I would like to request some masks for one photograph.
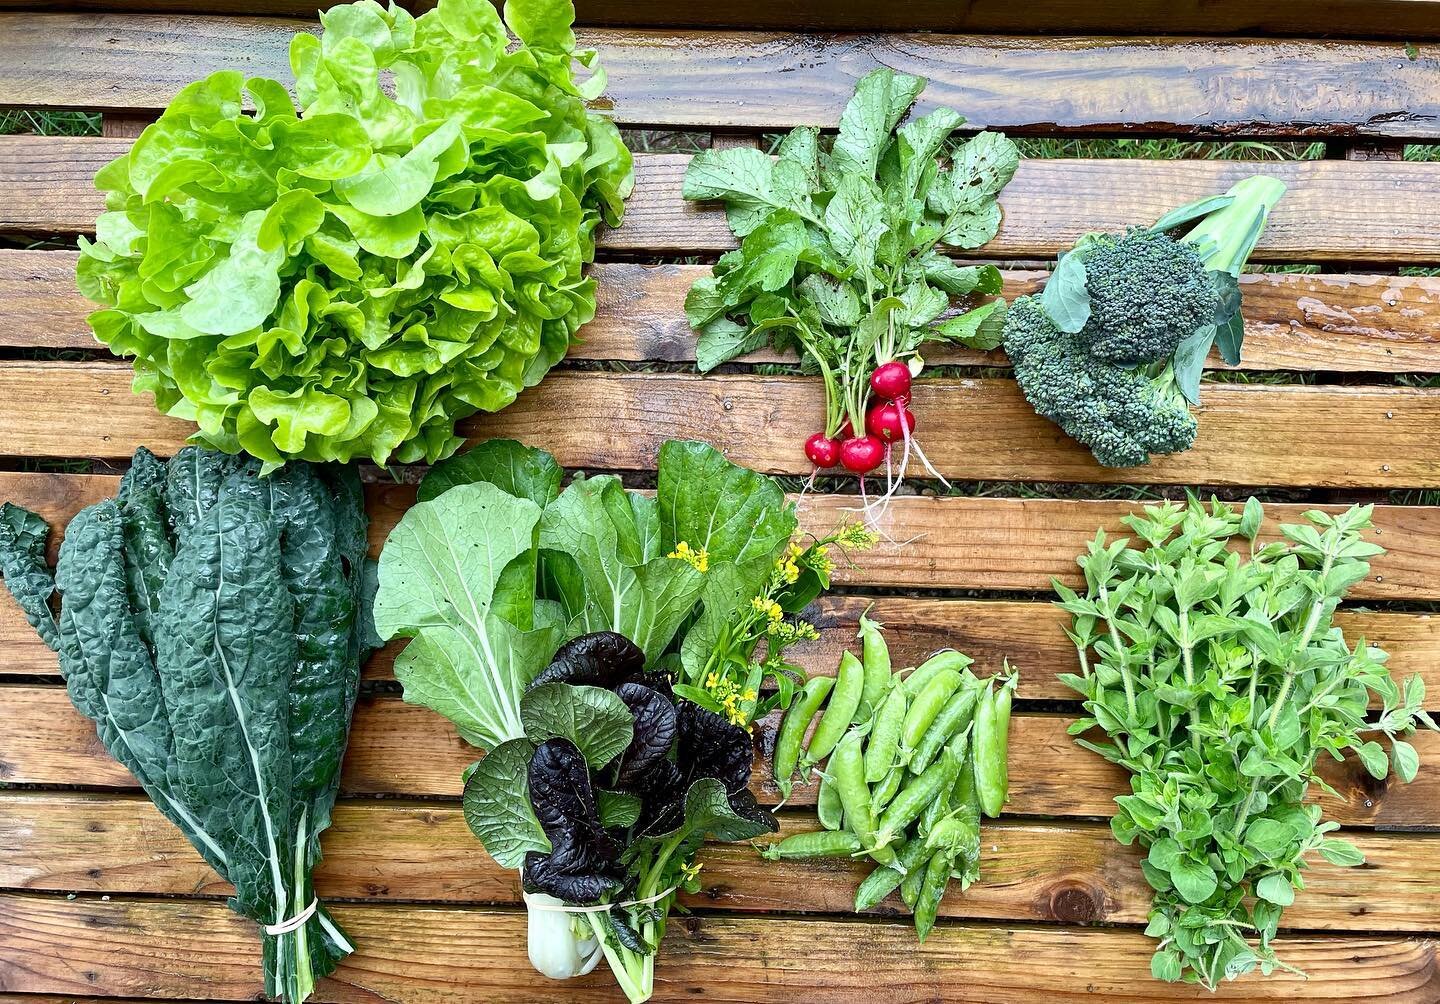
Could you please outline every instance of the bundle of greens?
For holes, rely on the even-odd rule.
[[[1214,345],[1228,364],[1239,365],[1244,331],[1238,277],[1286,186],[1275,178],[1253,175],[1223,194],[1207,197],[1168,213],[1150,228],[1135,228],[1123,234],[1087,233],[1059,261],[1040,295],[1017,299],[1004,321],[1004,344],[1021,390],[1038,415],[1055,422],[1107,467],[1132,467],[1148,463],[1150,455],[1182,452],[1192,447],[1199,429],[1188,405],[1198,405],[1203,366]],[[1183,237],[1172,238],[1168,232],[1189,223],[1196,224]]]
[[[183,89],[126,154],[98,172],[95,184],[108,194],[94,243],[80,242],[79,289],[104,307],[90,316],[95,335],[118,355],[135,357],[135,390],[153,393],[162,412],[199,423],[195,441],[230,453],[246,451],[272,468],[288,459],[434,462],[457,449],[456,421],[475,412],[501,410],[564,356],[578,328],[595,313],[594,286],[581,269],[594,256],[594,230],[601,221],[616,226],[633,182],[631,159],[612,123],[584,106],[605,85],[591,52],[576,53],[570,3],[508,0],[502,19],[489,0],[445,0],[420,17],[364,0],[322,11],[323,34],[297,33],[289,51],[301,112],[279,82],[222,71]],[[597,71],[582,85],[571,78],[575,58]]]
[[[824,428],[805,443],[806,456],[820,469],[838,465],[862,477],[886,462],[891,444],[904,444],[901,473],[912,450],[925,461],[911,435],[917,422],[910,407],[910,383],[924,365],[919,350],[933,341],[989,349],[999,346],[1004,306],[999,299],[944,319],[954,297],[999,293],[1002,279],[994,266],[959,267],[937,247],[977,248],[995,236],[1002,216],[996,197],[1019,165],[1016,146],[1000,134],[983,132],[958,145],[950,141],[964,117],[944,107],[896,128],[925,86],[923,79],[880,68],[862,78],[842,115],[833,147],[822,150],[818,128],[797,127],[781,143],[775,160],[755,149],[735,148],[702,152],[690,162],[682,190],[688,200],[724,200],[729,223],[742,245],[721,257],[712,276],[697,281],[686,298],[686,316],[699,334],[696,357],[702,372],[765,345],[799,353],[805,370],[821,374],[827,391]]]
[[[1086,715],[1070,729],[1075,736],[1100,728],[1109,741],[1076,741],[1131,772],[1130,793],[1119,797],[1111,829],[1123,844],[1139,843],[1148,853],[1141,866],[1155,893],[1147,933],[1160,939],[1151,970],[1160,979],[1214,986],[1257,968],[1266,974],[1283,965],[1272,946],[1283,908],[1292,902],[1310,851],[1337,865],[1359,865],[1364,858],[1351,843],[1329,835],[1339,824],[1322,821],[1320,807],[1306,800],[1312,785],[1334,793],[1316,773],[1317,759],[1355,753],[1372,776],[1383,780],[1391,770],[1408,783],[1419,769],[1416,749],[1403,738],[1418,722],[1433,728],[1419,677],[1398,686],[1385,667],[1386,654],[1360,640],[1351,648],[1332,616],[1349,588],[1369,575],[1368,559],[1384,550],[1363,538],[1373,507],[1355,507],[1339,515],[1308,511],[1306,524],[1280,526],[1285,541],[1256,546],[1264,512],[1254,498],[1239,512],[1218,501],[1206,507],[1193,498],[1188,505],[1168,503],[1125,518],[1143,547],[1099,534],[1079,561],[1087,585],[1084,596],[1056,582],[1060,607],[1074,616],[1069,634],[1079,650],[1081,673],[1060,678],[1083,696]],[[1372,692],[1383,706],[1373,725],[1366,718]],[[1230,549],[1248,542],[1248,556]]]
[[[530,911],[530,959],[539,971],[556,979],[581,975],[605,957],[630,1000],[647,1000],[653,988],[655,955],[678,890],[694,879],[693,855],[702,839],[745,840],[775,827],[746,790],[754,754],[748,727],[753,716],[785,698],[756,696],[764,680],[793,693],[795,671],[767,656],[752,667],[753,632],[733,630],[761,605],[777,653],[802,630],[769,606],[817,594],[829,560],[815,548],[792,545],[796,517],[779,486],[700,443],[668,442],[660,450],[656,497],[626,491],[616,476],[577,477],[561,492],[562,472],[551,455],[508,441],[492,441],[436,466],[419,485],[419,501],[396,526],[382,552],[374,619],[381,637],[412,637],[394,665],[407,701],[429,707],[453,721],[464,739],[487,752],[466,774],[466,820],[500,865],[520,869]]]
[[[7,503],[0,511],[0,567],[7,585],[44,641],[56,651],[74,707],[94,721],[101,741],[216,872],[236,887],[231,908],[262,925],[266,992],[299,1004],[354,946],[315,897],[310,875],[320,856],[319,835],[329,826],[369,631],[362,598],[367,528],[359,482],[351,473],[295,463],[267,479],[257,478],[258,463],[188,447],[166,465],[142,448],[115,497],[84,509],[68,525],[53,578],[45,563],[46,524],[39,516]],[[57,590],[61,597],[57,619],[48,604]]]
[[[824,830],[796,833],[759,849],[769,860],[870,856],[878,865],[856,890],[855,911],[870,910],[898,888],[922,942],[929,935],[950,880],[956,878],[964,890],[980,877],[980,815],[998,817],[1008,794],[1008,732],[1015,675],[981,681],[969,670],[972,660],[953,649],[938,653],[914,670],[892,673],[890,656],[879,624],[863,616],[860,622],[863,660],[844,652],[836,677],[813,677],[782,720],[773,757],[774,778],[787,798],[796,774],[818,773],[817,814]]]

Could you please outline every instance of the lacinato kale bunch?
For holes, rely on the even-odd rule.
[[[794,508],[775,481],[732,464],[702,442],[668,442],[660,448],[656,494],[627,491],[617,476],[576,477],[562,490],[563,472],[551,455],[510,441],[492,441],[435,466],[419,485],[419,502],[406,513],[384,544],[374,613],[379,636],[412,638],[394,664],[407,701],[429,707],[452,721],[463,739],[487,752],[467,773],[464,804],[468,823],[499,866],[523,870],[530,916],[529,955],[537,970],[557,980],[582,975],[605,955],[629,998],[644,1001],[652,991],[655,948],[693,848],[702,838],[743,839],[772,827],[745,790],[754,756],[749,726],[755,714],[788,704],[803,674],[783,661],[784,649],[805,631],[791,616],[828,586],[830,565],[822,544],[800,545]],[[869,542],[851,532],[829,539],[843,547]]]
[[[1123,234],[1090,233],[1060,258],[1042,293],[1017,299],[1005,318],[1004,341],[1018,384],[1036,413],[1059,424],[1068,435],[1087,446],[1104,467],[1143,466],[1153,454],[1179,453],[1193,446],[1198,427],[1188,405],[1199,404],[1200,377],[1212,345],[1229,365],[1239,364],[1243,337],[1238,276],[1286,186],[1272,177],[1254,176],[1235,184],[1227,193],[1205,198],[1164,215],[1153,227],[1132,229]],[[1194,223],[1184,235],[1172,238],[1170,231]]]
[[[320,857],[319,834],[329,826],[369,631],[362,590],[367,528],[359,482],[351,472],[296,463],[267,478],[258,477],[259,462],[188,447],[166,465],[141,448],[115,497],[85,508],[69,523],[53,576],[44,561],[48,525],[37,515],[7,503],[0,510],[0,565],[7,586],[45,642],[56,651],[75,708],[94,721],[100,740],[217,873],[236,887],[229,906],[262,926],[266,993],[299,1004],[354,946],[315,896],[310,873]],[[50,599],[60,593],[59,616],[51,616]]]
[[[645,654],[630,640],[611,631],[582,635],[560,648],[550,666],[529,685],[520,705],[526,736],[505,742],[479,763],[466,779],[466,817],[488,848],[525,849],[521,874],[531,918],[530,956],[542,973],[558,965],[561,975],[587,971],[603,956],[631,1001],[647,1000],[653,989],[654,959],[674,896],[682,887],[697,892],[695,855],[703,839],[746,840],[779,828],[772,814],[759,807],[748,787],[754,753],[750,732],[721,716],[674,696],[666,674],[645,672]],[[502,804],[513,808],[504,814],[491,811]]]

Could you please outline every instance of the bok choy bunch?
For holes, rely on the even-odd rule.
[[[349,472],[294,463],[268,478],[257,478],[259,462],[188,447],[166,465],[141,448],[115,497],[85,508],[69,523],[53,576],[44,557],[49,528],[39,516],[8,503],[0,509],[0,565],[7,586],[45,642],[58,652],[70,699],[92,721],[105,748],[131,772],[162,814],[178,827],[209,865],[236,888],[230,907],[262,926],[266,992],[299,1004],[354,946],[315,895],[310,873],[320,856],[319,835],[330,823],[368,632],[361,599],[367,525],[358,480]],[[52,616],[50,599],[60,593],[59,617]]]
[[[729,669],[710,667],[711,695],[671,679],[692,680],[716,650],[753,651],[724,642],[725,629],[770,590],[778,568],[784,581],[820,590],[791,566],[796,517],[780,488],[770,479],[731,464],[709,445],[673,441],[661,447],[656,497],[626,491],[616,476],[578,477],[562,492],[562,471],[549,454],[497,440],[436,466],[419,486],[419,501],[400,521],[382,550],[375,610],[379,635],[412,639],[394,664],[407,701],[428,706],[453,721],[463,739],[487,752],[466,774],[464,806],[468,823],[498,864],[521,870],[530,916],[530,959],[547,977],[566,978],[590,971],[603,955],[630,1001],[648,1000],[653,988],[655,954],[678,891],[697,888],[694,855],[703,839],[744,840],[777,827],[748,791],[754,752],[746,715],[738,709]],[[783,672],[756,662],[754,673]]]

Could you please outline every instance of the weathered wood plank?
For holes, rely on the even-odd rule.
[[[1293,136],[1326,133],[1412,138],[1440,137],[1440,63],[1429,46],[1407,52],[1404,43],[1248,39],[1038,38],[923,34],[823,36],[737,31],[692,31],[601,29],[582,30],[579,42],[604,54],[610,78],[605,103],[623,123],[773,128],[799,124],[834,126],[857,78],[879,64],[930,78],[925,105],[948,104],[965,114],[972,125],[1051,133],[1066,130]],[[222,67],[290,82],[289,35],[315,22],[269,18],[99,14],[0,14],[0,100],[7,104],[113,109],[160,108],[186,83]],[[771,101],[777,78],[784,81],[785,101]]]
[[[128,894],[225,896],[232,891],[146,799],[132,797],[40,792],[0,792],[0,889]],[[519,905],[518,874],[501,868],[479,849],[458,806],[385,802],[340,802],[324,841],[324,856],[316,874],[317,893],[327,899]],[[983,883],[944,899],[940,916],[1007,921],[1145,923],[1152,895],[1139,869],[1140,852],[1117,843],[1102,823],[1005,823],[984,826]],[[1288,929],[1347,931],[1440,931],[1440,915],[1430,864],[1438,836],[1358,833],[1354,838],[1366,856],[1366,868],[1338,868],[1318,858],[1306,873],[1307,885],[1284,917]],[[851,912],[855,887],[873,865],[849,861],[765,862],[747,845],[711,845],[702,853],[702,889],[682,899],[691,908],[757,912]],[[819,828],[810,814],[786,814],[780,836]],[[902,908],[897,897],[874,911],[886,914]]]
[[[938,649],[952,647],[971,655],[983,669],[999,668],[1006,659],[1021,671],[1018,697],[1022,700],[1074,700],[1077,696],[1057,680],[1055,674],[1076,670],[1075,652],[1061,630],[1068,616],[1041,602],[1020,601],[932,599],[834,594],[820,599],[807,614],[820,630],[819,642],[797,644],[787,655],[811,675],[833,675],[842,649],[858,647],[855,637],[859,615],[865,612],[887,626],[887,638],[896,667],[914,665]],[[1336,621],[1351,639],[1363,638],[1390,653],[1390,669],[1398,678],[1418,674],[1426,681],[1430,707],[1440,708],[1440,615],[1365,611],[1340,611]],[[6,676],[59,678],[57,656],[38,639],[9,595],[0,592],[0,679]],[[393,680],[393,662],[403,644],[395,641],[374,654],[364,669],[366,680]]]
[[[344,764],[343,790],[353,794],[456,797],[461,793],[461,772],[479,753],[461,740],[449,722],[429,710],[389,696],[375,695],[360,699]],[[62,688],[24,685],[0,688],[0,782],[43,785],[83,783],[86,787],[128,789],[136,786],[127,771],[103,750],[90,723],[73,709]],[[1109,816],[1114,795],[1129,789],[1123,771],[1078,749],[1065,731],[1070,719],[1059,715],[1021,713],[1014,717],[1010,752],[1010,813],[1031,816]],[[1374,781],[1355,760],[1336,765],[1326,760],[1319,771],[1341,796],[1318,798],[1329,817],[1353,825],[1440,829],[1440,735],[1426,731],[1412,738],[1423,762],[1418,779],[1410,784]],[[764,764],[759,764],[754,786],[758,794],[773,804],[778,800]],[[774,743],[774,718],[759,723],[758,740],[767,753]],[[797,785],[791,805],[814,804],[814,790]]]
[[[1083,233],[1150,223],[1174,206],[1223,190],[1241,178],[1263,171],[1286,180],[1291,189],[1277,208],[1253,258],[1257,261],[1440,262],[1440,163],[1320,161],[1257,164],[1226,161],[1027,160],[1001,196],[1006,218],[997,239],[971,255],[998,258],[1047,258],[1068,247]],[[97,169],[128,148],[128,141],[100,138],[0,137],[0,230],[39,233],[91,232],[104,201],[91,182]],[[602,248],[623,252],[691,254],[726,250],[735,245],[722,213],[715,206],[687,203],[679,196],[687,155],[643,154],[636,157],[637,188],[628,205],[625,226],[600,236]]]
[[[1049,421],[1037,417],[1011,380],[986,378],[918,380],[915,393],[920,439],[939,473],[953,480],[1023,480],[1123,483],[1353,487],[1440,487],[1440,388],[1216,384],[1206,388],[1196,447],[1133,470],[1105,469]],[[823,412],[823,385],[815,378],[744,375],[701,377],[689,374],[556,372],[500,413],[466,419],[458,427],[467,438],[514,437],[550,449],[564,466],[597,469],[647,469],[666,438],[696,438],[724,444],[733,461],[767,473],[803,476],[811,471],[799,445]],[[129,366],[116,361],[68,363],[0,361],[0,427],[7,430],[4,453],[32,457],[128,457],[142,444],[165,456],[179,449],[194,427],[156,413],[151,396],[131,394]],[[103,406],[104,423],[60,421],[61,416],[96,415]]]
[[[1440,372],[1440,278],[1350,275],[1265,274],[1244,276],[1244,310],[1247,318],[1244,369],[1340,372]],[[582,332],[583,341],[572,349],[569,358],[586,360],[694,362],[695,334],[684,317],[683,300],[696,278],[709,273],[709,266],[600,262],[591,271],[597,282],[597,314]],[[0,334],[0,347],[101,350],[85,320],[96,306],[75,289],[75,253],[64,251],[0,251],[0,304],[10,321]],[[933,365],[1006,365],[1003,352],[988,353],[940,346],[926,355]],[[1045,272],[1011,271],[1006,273],[1004,295],[1008,300],[1040,289]],[[795,359],[766,350],[746,356],[743,361],[761,363]]]
[[[676,27],[810,29],[846,31],[907,31],[1128,34],[1284,34],[1359,37],[1422,38],[1436,34],[1440,13],[1432,0],[1314,0],[1299,7],[1291,3],[1236,0],[1131,0],[1122,4],[1097,4],[1083,0],[1035,0],[1020,7],[997,0],[972,0],[963,4],[945,0],[910,0],[902,5],[865,0],[805,0],[779,5],[763,0],[731,0],[727,3],[677,5],[666,0],[576,0],[577,15],[581,23],[622,27],[672,26]]]
[[[838,567],[835,581],[843,585],[1048,592],[1053,577],[1079,582],[1075,559],[1100,527],[1112,536],[1126,532],[1119,519],[1142,506],[1139,502],[910,496],[894,499],[882,526],[888,536],[873,549]],[[1373,539],[1387,547],[1387,554],[1374,560],[1371,577],[1356,584],[1350,594],[1355,600],[1440,600],[1440,506],[1377,506]],[[62,528],[79,508],[115,494],[119,478],[97,475],[0,473],[0,496],[38,512],[54,526]],[[414,486],[377,483],[367,488],[371,551],[375,555],[395,523],[414,500]],[[824,533],[855,518],[856,497],[845,495],[796,496],[802,532]],[[1279,524],[1300,521],[1311,505],[1268,505],[1265,539],[1272,539]],[[1323,506],[1337,512],[1343,506]]]
[[[874,1000],[878,988],[892,1004],[939,1000],[986,1004],[1075,999],[1171,1001],[1198,999],[1194,988],[1156,983],[1146,975],[1153,942],[1135,931],[941,924],[922,946],[904,922],[856,924],[842,921],[698,916],[674,920],[659,954],[655,1000],[779,1004],[818,999],[844,1004]],[[0,990],[89,995],[191,996],[199,985],[213,998],[252,1000],[260,992],[255,926],[214,901],[67,900],[53,896],[13,895],[0,898]],[[524,958],[525,914],[509,910],[341,905],[333,912],[359,946],[331,979],[320,982],[314,999],[320,1002],[378,998],[410,1004],[457,1000],[457,987],[492,1004],[527,1004],[556,994],[556,986],[536,974]],[[1309,979],[1283,975],[1226,984],[1209,1000],[1257,1002],[1298,995],[1346,1001],[1374,1000],[1397,1004],[1431,1004],[1440,990],[1433,945],[1403,938],[1321,936],[1281,939],[1276,948]],[[565,1001],[610,1002],[617,998],[611,975],[604,968],[565,984]]]

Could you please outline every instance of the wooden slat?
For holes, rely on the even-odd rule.
[[[1172,207],[1225,189],[1239,179],[1262,171],[1284,179],[1291,188],[1275,211],[1252,259],[1256,261],[1440,262],[1440,162],[1375,162],[1319,161],[1258,164],[1230,161],[1026,160],[1000,198],[1006,215],[998,237],[972,255],[999,258],[1049,258],[1088,232],[1150,223]],[[127,140],[75,137],[0,137],[0,231],[39,233],[91,232],[104,200],[91,183],[96,170],[128,148]],[[601,247],[617,252],[691,254],[728,250],[735,242],[718,207],[683,201],[680,190],[688,155],[642,154],[636,157],[637,188],[628,204],[625,226],[601,235]]]
[[[344,790],[352,794],[455,797],[461,793],[461,771],[479,755],[459,738],[448,721],[422,707],[406,704],[396,697],[375,695],[361,698],[344,764]],[[134,789],[132,777],[102,749],[90,723],[71,707],[62,687],[0,686],[0,782],[43,785],[82,783],[85,787]],[[1070,719],[1057,715],[1020,713],[1012,721],[1009,813],[1031,816],[1108,816],[1113,809],[1112,798],[1128,788],[1124,771],[1076,747],[1065,731]],[[1427,731],[1412,737],[1423,762],[1418,779],[1410,784],[1374,781],[1353,758],[1338,765],[1325,759],[1319,772],[1341,795],[1318,798],[1329,817],[1350,825],[1440,829],[1440,735]],[[779,800],[763,763],[757,765],[756,792],[772,804]],[[774,718],[759,723],[757,740],[766,751],[773,745]],[[798,785],[790,803],[794,805],[814,804],[814,790]]]
[[[624,27],[648,26],[899,31],[1131,34],[1285,34],[1360,37],[1426,38],[1440,32],[1440,6],[1432,0],[1314,0],[1301,5],[1284,2],[1241,0],[1128,0],[1124,3],[1097,4],[1086,0],[1034,0],[1023,5],[987,0],[955,3],[950,0],[910,0],[900,5],[872,0],[802,0],[780,5],[764,0],[732,0],[724,4],[676,4],[667,0],[576,0],[580,23]]]
[[[965,114],[972,125],[1049,133],[1066,130],[1293,136],[1337,131],[1368,136],[1428,138],[1440,135],[1440,63],[1428,45],[1409,58],[1404,43],[1244,39],[1036,38],[921,34],[820,37],[764,32],[589,29],[580,33],[580,44],[602,52],[610,74],[606,103],[623,123],[771,128],[802,124],[834,127],[858,77],[879,64],[930,78],[924,107],[945,103]],[[232,68],[289,82],[288,37],[314,21],[187,16],[28,14],[0,16],[0,100],[13,105],[114,108],[161,108],[181,86],[216,69]],[[784,101],[773,100],[777,79],[783,81]]]
[[[1200,999],[1195,988],[1157,983],[1146,975],[1154,942],[1135,931],[941,924],[922,946],[907,924],[701,916],[673,920],[658,958],[655,1001],[705,1000],[775,1004],[814,999],[843,1004],[881,999],[896,1004],[938,1000],[987,1004],[1079,999],[1166,1001]],[[255,927],[217,902],[176,902],[14,895],[0,898],[0,990],[89,995],[191,996],[199,985],[217,999],[252,999],[260,992]],[[524,953],[525,915],[517,911],[386,906],[338,906],[334,914],[358,945],[357,953],[317,987],[316,1002],[381,999],[412,1004],[457,1000],[457,988],[489,1004],[530,1004],[560,992],[531,969]],[[1432,1004],[1440,986],[1433,945],[1403,938],[1314,936],[1280,939],[1276,949],[1309,979],[1285,975],[1227,983],[1208,1000],[1259,1002],[1305,993],[1312,998],[1397,1004]],[[613,977],[604,969],[564,984],[564,1000],[597,1004],[616,1000]]]
[[[1414,373],[1440,371],[1440,278],[1349,275],[1266,274],[1244,276],[1244,307],[1246,318],[1245,370]],[[602,262],[591,270],[597,282],[597,314],[582,332],[583,341],[572,349],[569,358],[586,360],[694,362],[696,336],[683,315],[683,300],[694,280],[710,272],[709,266]],[[101,350],[85,319],[97,307],[74,288],[76,253],[65,251],[0,251],[0,303],[9,321],[0,334],[0,347]],[[932,365],[1006,365],[1005,355],[939,346],[925,356]],[[1011,271],[1006,273],[1004,295],[1008,300],[1040,289],[1045,272]],[[744,362],[763,363],[794,360],[794,356],[765,350],[744,357]]]
[[[1440,486],[1440,388],[1218,384],[1206,388],[1196,447],[1133,470],[1106,469],[1050,422],[1036,416],[1013,382],[1005,379],[935,379],[916,382],[915,400],[920,440],[938,472],[951,480],[1024,480],[1077,482],[1401,488]],[[550,449],[564,466],[594,469],[645,469],[665,439],[690,437],[724,444],[732,461],[768,473],[804,476],[811,470],[799,446],[823,413],[823,387],[817,379],[747,375],[701,377],[687,374],[555,372],[504,411],[460,422],[459,431],[468,438],[513,437]],[[126,458],[141,444],[167,455],[181,448],[194,426],[156,413],[151,396],[130,393],[130,368],[121,362],[68,363],[0,361],[0,427],[8,432],[2,450],[12,456]],[[103,407],[104,422],[61,421],[61,416],[98,415]]]
[[[1099,527],[1111,535],[1126,533],[1120,518],[1142,506],[1137,502],[907,496],[893,500],[883,525],[889,539],[837,568],[836,582],[848,586],[1048,592],[1054,576],[1074,584],[1079,581],[1075,560]],[[1356,583],[1349,594],[1356,600],[1440,600],[1440,506],[1378,506],[1373,537],[1388,553],[1374,560],[1371,577]],[[0,473],[0,500],[8,499],[42,514],[53,526],[62,527],[79,508],[115,494],[119,478],[97,475]],[[414,486],[387,484],[367,487],[371,551],[376,556],[394,524],[414,500]],[[802,531],[821,534],[856,518],[854,495],[796,495]],[[1266,539],[1272,539],[1278,524],[1300,521],[1310,505],[1274,504],[1267,506]],[[1318,506],[1334,513],[1344,506]]]
[[[41,792],[0,793],[0,889],[121,894],[225,896],[232,892],[149,802],[141,798]],[[456,805],[341,801],[323,841],[324,856],[316,872],[316,892],[325,899],[519,905],[518,873],[501,868],[479,848]],[[982,881],[962,896],[957,889],[942,902],[941,917],[1008,921],[1145,923],[1152,894],[1139,869],[1140,851],[1116,843],[1106,825],[1095,823],[1006,823],[984,825]],[[1316,857],[1294,905],[1284,913],[1287,930],[1440,931],[1440,914],[1431,866],[1440,836],[1356,833],[1365,868],[1338,868]],[[702,853],[702,889],[681,899],[692,908],[755,912],[851,912],[856,885],[874,864],[847,861],[765,862],[747,844],[710,846]],[[809,814],[786,814],[780,836],[819,827]],[[874,911],[885,914],[901,908],[897,897]]]
[[[937,649],[952,647],[971,655],[984,670],[998,669],[1005,659],[1021,671],[1018,697],[1022,700],[1076,700],[1076,695],[1057,680],[1056,674],[1077,669],[1075,651],[1060,629],[1069,617],[1046,603],[1019,601],[932,599],[854,595],[825,596],[806,614],[820,630],[819,642],[798,644],[786,654],[810,675],[833,675],[842,649],[858,647],[855,636],[859,616],[865,611],[887,626],[887,638],[896,667],[915,665]],[[1362,638],[1390,653],[1389,668],[1397,678],[1418,674],[1425,680],[1430,708],[1440,708],[1440,615],[1362,611],[1340,611],[1336,620],[1351,640]],[[0,591],[0,676],[59,678],[58,659],[34,634],[14,601]],[[403,643],[395,642],[378,651],[365,666],[366,680],[393,680],[393,662]]]

